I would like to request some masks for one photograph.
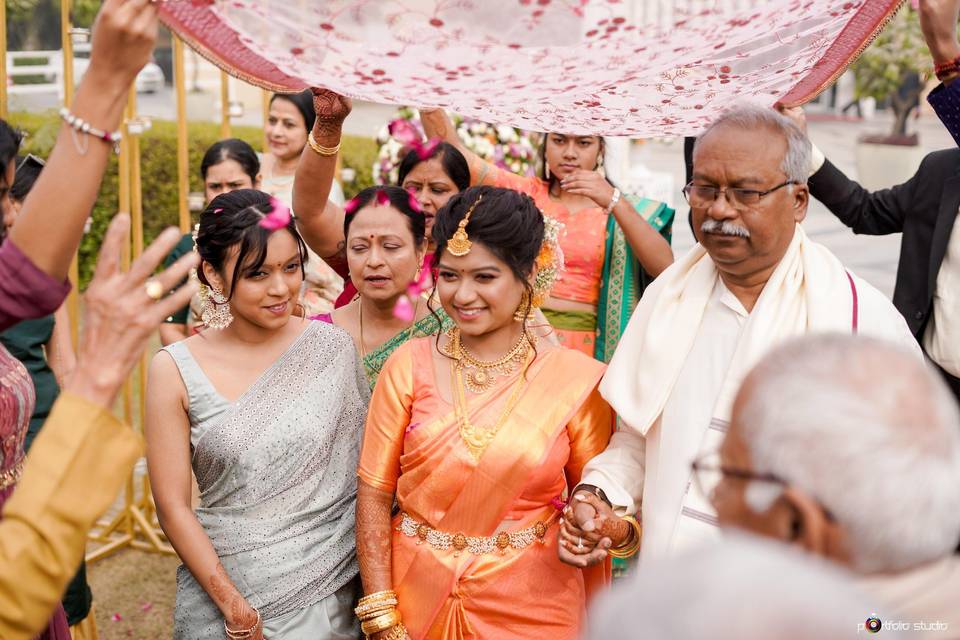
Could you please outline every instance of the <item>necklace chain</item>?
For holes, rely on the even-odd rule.
[[[534,340],[524,335],[514,348],[504,357],[492,363],[480,361],[468,353],[461,343],[459,329],[455,327],[447,331],[448,343],[443,349],[444,353],[457,360],[451,366],[451,384],[454,394],[454,401],[459,433],[474,460],[479,461],[486,449],[503,426],[518,403],[522,392],[526,385],[526,374],[531,361],[530,354]],[[516,368],[514,363],[522,363],[521,371],[511,393],[497,419],[491,426],[475,425],[470,421],[467,411],[466,389],[470,386],[470,373],[464,379],[464,370],[468,357],[485,369],[501,368],[507,364],[511,364],[511,371]],[[483,390],[489,389],[493,383],[489,382]]]
[[[457,361],[460,369],[465,371],[465,385],[473,394],[480,394],[490,389],[497,381],[499,376],[510,376],[525,360],[531,346],[536,344],[537,338],[524,333],[510,351],[498,360],[490,362],[481,360],[472,354],[463,346],[459,328],[451,327],[446,333],[448,340],[440,349],[443,353]]]
[[[363,306],[362,299],[358,303],[359,329],[359,349],[362,362],[368,377],[379,373],[379,370],[372,370],[367,366],[366,359],[367,354],[365,346],[363,316],[362,310]],[[414,306],[413,319],[406,331],[407,334],[404,342],[411,340],[417,321],[417,312],[419,307],[420,297],[418,296]]]

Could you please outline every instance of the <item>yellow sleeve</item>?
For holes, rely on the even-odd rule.
[[[105,409],[66,391],[60,396],[28,454],[19,483],[4,507],[0,530],[0,638],[6,640],[31,639],[43,629],[85,553],[87,532],[115,498],[142,450],[139,437]]]
[[[567,426],[570,442],[571,454],[565,469],[568,483],[571,488],[579,483],[585,465],[595,456],[604,451],[610,440],[613,424],[613,415],[610,407],[595,387]]]
[[[389,357],[378,377],[368,410],[358,471],[359,478],[367,484],[377,489],[391,493],[395,492],[397,481],[400,475],[400,461],[406,429],[409,425],[413,400],[413,359],[411,351],[411,343],[407,342]]]

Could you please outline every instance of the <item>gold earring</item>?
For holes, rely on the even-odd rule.
[[[529,293],[525,290],[522,295],[520,303],[514,314],[514,321],[521,322],[532,319],[534,310]]]

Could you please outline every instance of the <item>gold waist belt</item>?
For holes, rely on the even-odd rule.
[[[550,518],[546,522],[540,521],[529,527],[512,533],[502,532],[490,537],[468,536],[462,533],[445,533],[432,528],[403,513],[401,523],[396,529],[408,537],[418,538],[417,544],[426,543],[435,549],[442,551],[453,549],[456,556],[465,550],[474,555],[488,554],[497,551],[504,553],[509,548],[519,551],[536,542],[543,543],[547,531],[554,518]]]
[[[23,467],[24,458],[21,458],[14,466],[5,471],[0,472],[0,490],[3,490],[17,483],[21,475]]]

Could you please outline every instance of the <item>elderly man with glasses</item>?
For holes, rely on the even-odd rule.
[[[884,621],[893,617],[940,632],[935,637],[960,638],[960,558],[952,553],[960,536],[960,413],[943,379],[911,353],[879,340],[831,334],[798,339],[768,354],[746,378],[734,404],[729,431],[718,454],[695,461],[695,484],[710,493],[721,527],[735,527],[789,544],[848,568],[858,576],[860,589],[874,598],[873,609]]]
[[[564,518],[560,547],[561,560],[583,567],[611,555],[624,558],[641,548],[641,527],[632,515],[642,512],[642,556],[663,555],[717,536],[716,517],[704,495],[690,486],[691,462],[704,451],[716,450],[725,435],[734,396],[748,370],[772,348],[795,335],[824,331],[859,332],[907,344],[920,358],[920,351],[901,315],[881,293],[848,271],[827,249],[809,239],[801,227],[809,203],[806,182],[811,153],[808,139],[789,119],[768,108],[748,105],[732,107],[701,135],[694,151],[693,180],[684,190],[701,243],[659,276],[642,297],[599,388],[623,423],[606,450],[588,463]]]

